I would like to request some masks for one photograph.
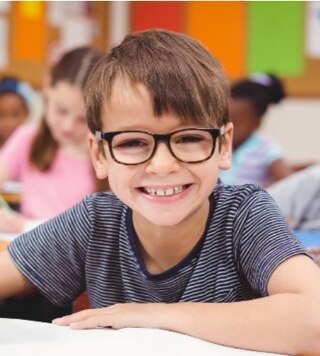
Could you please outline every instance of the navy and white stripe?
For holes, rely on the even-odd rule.
[[[304,252],[271,197],[261,188],[255,185],[233,186],[218,185],[210,198],[210,212],[206,229],[202,238],[186,258],[177,265],[162,274],[152,275],[146,270],[138,249],[132,222],[132,211],[111,193],[100,193],[86,197],[83,201],[66,212],[16,239],[9,247],[9,251],[14,261],[21,270],[39,289],[48,299],[57,304],[62,305],[71,301],[85,289],[89,291],[89,299],[92,307],[101,307],[124,302],[182,302],[186,301],[205,302],[227,302],[247,300],[267,295],[267,286],[270,275],[278,265],[291,256]]]

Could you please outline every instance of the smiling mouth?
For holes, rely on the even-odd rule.
[[[164,189],[162,188],[144,187],[140,188],[141,191],[146,194],[153,196],[173,196],[182,192],[188,188],[191,184],[186,184],[188,185],[181,185]]]

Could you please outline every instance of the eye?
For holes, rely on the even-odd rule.
[[[117,148],[142,148],[148,146],[149,143],[147,141],[140,139],[130,139],[121,141],[115,143],[114,147]]]
[[[204,140],[204,137],[200,135],[192,134],[187,134],[180,136],[175,139],[175,143],[179,144],[196,143],[200,142]]]

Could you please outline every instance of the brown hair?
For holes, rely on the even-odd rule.
[[[121,79],[126,80],[133,85],[141,83],[148,89],[153,105],[153,109],[156,116],[160,116],[164,113],[172,112],[187,122],[195,122],[206,127],[219,127],[229,122],[228,113],[229,84],[219,64],[205,48],[197,41],[185,35],[164,30],[153,29],[128,35],[124,40],[99,62],[93,74],[89,79],[85,89],[85,95],[88,125],[92,133],[102,129],[102,109],[104,102],[110,98],[115,81]]]
[[[97,61],[102,58],[102,54],[98,51],[89,47],[81,47],[65,53],[55,66],[51,69],[50,76],[50,86],[54,86],[61,81],[65,81],[82,89],[84,88],[89,75]],[[51,134],[51,132],[44,119],[42,119],[40,126],[31,146],[30,161],[35,167],[41,171],[45,171],[49,170],[54,160],[58,148],[58,144]]]

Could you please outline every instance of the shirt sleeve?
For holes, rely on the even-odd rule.
[[[33,138],[36,130],[36,126],[30,124],[26,124],[16,129],[1,149],[0,154],[0,160],[3,165],[8,169],[9,175],[11,180],[15,180],[19,181],[21,178],[21,171],[29,159],[29,156],[31,144]]]
[[[266,296],[269,279],[275,269],[283,262],[292,256],[305,252],[297,238],[294,235],[292,231],[278,207],[268,193],[262,190],[258,190],[249,195],[239,208],[234,226],[235,246],[235,258],[238,264],[238,268],[245,277],[253,289],[262,296]]]
[[[276,143],[271,141],[267,141],[265,148],[264,161],[267,166],[271,165],[271,164],[277,160],[282,159],[284,158],[284,154],[283,151],[280,146]]]
[[[67,211],[15,239],[9,246],[9,252],[15,264],[20,270],[39,290],[43,295],[57,305],[64,305],[73,301],[85,288],[85,275],[84,271],[87,247],[90,234],[90,220],[85,198],[84,200]]]

